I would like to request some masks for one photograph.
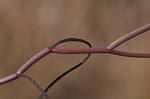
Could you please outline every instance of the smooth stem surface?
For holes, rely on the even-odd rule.
[[[142,27],[140,27],[140,28],[129,33],[123,36],[112,43],[108,46],[108,49],[112,50],[113,49],[120,45],[121,44],[132,38],[145,32],[149,30],[150,30],[150,24],[149,24],[147,25],[146,25]]]
[[[37,54],[24,64],[17,72],[17,74],[22,74],[23,73],[35,63],[42,58],[47,55],[51,52],[51,49],[49,48],[47,48],[43,50]]]
[[[90,46],[88,47],[91,47],[91,44],[88,42],[84,40],[76,38],[69,38],[61,40],[53,44],[52,46],[45,49],[40,52],[33,57],[22,66],[17,72],[13,74],[0,79],[0,85],[11,81],[16,79],[20,77],[19,75],[23,74],[26,71],[35,63],[50,53],[65,54],[87,54],[88,52],[89,56],[91,53],[105,53],[117,55],[127,57],[144,58],[150,58],[150,54],[148,53],[135,53],[122,51],[114,50],[116,47],[129,40],[134,37],[143,33],[146,31],[150,30],[150,24],[149,24],[147,25],[146,25],[125,35],[112,43],[108,46],[104,48],[69,48],[55,48],[56,46],[65,42],[69,42],[74,41],[81,42],[86,44]],[[74,70],[74,67],[64,73],[63,75],[65,75],[72,70]],[[54,82],[59,80],[59,76],[58,79],[58,80],[57,79],[53,81],[50,85],[50,88],[53,83]],[[81,62],[80,64],[75,66],[77,66],[83,63]],[[83,61],[84,64],[85,61]],[[86,58],[85,60],[87,60]],[[62,77],[61,75],[60,77]],[[47,88],[46,90],[48,90]]]

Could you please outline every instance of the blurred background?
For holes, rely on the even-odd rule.
[[[149,24],[150,16],[150,0],[78,0],[0,0],[0,79],[15,72],[28,60],[37,53],[59,40],[70,37],[81,38],[90,42],[95,47],[105,47],[120,37],[144,25]],[[113,55],[103,54],[93,54],[88,61],[76,70],[72,72],[60,81],[49,90],[48,95],[53,99],[150,99],[150,82],[149,78],[150,72],[150,59],[143,59],[122,57]],[[44,88],[59,75],[83,59],[86,55],[68,55],[50,54],[38,62],[25,73],[31,77]],[[40,91],[35,88],[28,80],[24,78],[19,79],[0,86],[0,99],[36,99],[40,95]],[[125,43],[116,49],[127,51],[136,52],[149,52],[150,33],[147,32]],[[73,47],[78,48],[87,47],[86,45],[78,43],[66,43],[58,47]]]

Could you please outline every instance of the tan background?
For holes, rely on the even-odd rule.
[[[15,72],[28,60],[34,55],[43,49],[49,46],[58,40],[69,37],[75,37],[84,39],[90,42],[95,47],[102,47],[106,46],[118,38],[135,29],[149,23],[150,17],[150,0],[0,0],[0,78]],[[54,86],[48,93],[52,99],[150,99],[150,82],[149,78],[150,72],[150,59],[144,59],[128,58],[104,54],[93,54],[87,62],[80,68],[69,74]],[[63,72],[82,59],[84,55],[61,55],[51,54],[37,63],[25,73],[34,78],[43,88],[56,77]],[[0,86],[0,99],[36,99],[40,93],[27,79],[22,78]],[[135,38],[119,47],[118,49],[123,50],[137,52],[149,52],[150,47],[149,44],[150,33],[147,33]],[[74,44],[67,44],[61,47],[69,46],[72,47],[87,47],[82,44],[72,43]]]

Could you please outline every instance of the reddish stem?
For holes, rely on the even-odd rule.
[[[79,49],[75,48],[71,49],[57,48],[47,48],[40,52],[24,64],[17,72],[13,74],[0,79],[0,85],[11,81],[17,79],[19,76],[18,75],[23,73],[28,69],[35,63],[45,56],[52,52],[52,53],[65,54],[77,54],[94,53],[106,53],[122,56],[128,57],[145,58],[150,58],[150,54],[144,53],[136,53],[126,52],[114,50],[114,48],[115,48],[126,41],[136,36],[145,32],[146,31],[150,30],[150,24],[146,25],[134,31],[129,33],[110,44],[108,47],[104,48],[77,48]]]

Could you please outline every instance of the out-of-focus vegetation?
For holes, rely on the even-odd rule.
[[[15,72],[28,60],[34,55],[43,49],[49,46],[58,40],[69,37],[75,37],[84,39],[92,43],[93,47],[102,47],[106,46],[118,38],[133,30],[150,22],[150,0],[77,0],[1,0],[0,3],[0,78]],[[150,82],[149,78],[150,72],[150,66],[149,68],[150,59],[144,59],[128,58],[104,54],[93,54],[90,58],[84,65],[71,73],[64,78],[51,89],[48,93],[52,99],[150,99]],[[82,59],[84,55],[62,55],[50,54],[50,55],[41,60],[37,63],[28,71],[24,73],[29,75],[33,78],[44,88],[56,77]],[[21,78],[17,80],[0,86],[0,99],[36,99],[40,93],[27,79]],[[123,50],[138,52],[150,52],[149,40],[150,34],[146,33],[118,47]],[[60,47],[70,46],[77,47],[85,47],[87,46],[75,44],[69,44]]]

